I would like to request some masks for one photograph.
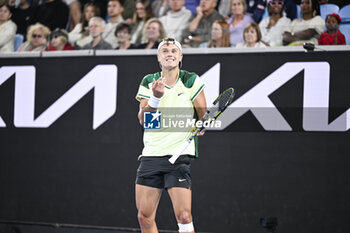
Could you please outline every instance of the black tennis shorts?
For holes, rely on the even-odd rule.
[[[190,168],[192,157],[188,155],[181,155],[173,165],[168,160],[171,156],[153,157],[141,157],[139,166],[137,170],[136,184],[162,189],[166,189],[174,187],[181,187],[191,189],[191,179]]]

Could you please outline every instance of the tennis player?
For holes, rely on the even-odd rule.
[[[192,219],[191,208],[192,197],[191,186],[190,164],[192,159],[197,156],[197,140],[193,140],[183,153],[177,160],[175,164],[171,164],[168,160],[175,151],[188,139],[191,134],[190,129],[185,132],[176,132],[165,129],[159,131],[145,130],[143,138],[144,146],[142,154],[139,158],[140,164],[137,171],[136,184],[136,204],[138,211],[138,220],[143,233],[154,233],[158,232],[157,226],[155,220],[157,207],[163,190],[167,190],[172,202],[173,207],[178,224],[179,232],[194,232],[194,227]],[[172,38],[168,38],[159,43],[157,57],[162,72],[146,75],[141,82],[136,98],[140,102],[138,117],[141,125],[143,125],[143,120],[144,112],[161,112],[163,108],[177,108],[188,112],[200,120],[206,111],[206,102],[203,89],[205,86],[197,74],[179,69],[183,58],[181,43]]]

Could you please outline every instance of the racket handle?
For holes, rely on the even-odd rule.
[[[191,138],[187,140],[179,149],[176,153],[172,155],[172,156],[169,160],[170,163],[173,164],[176,162],[176,161],[187,147],[189,146],[192,140],[192,138]]]

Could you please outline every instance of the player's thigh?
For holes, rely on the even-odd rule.
[[[142,213],[143,215],[148,216],[154,215],[156,211],[162,192],[162,189],[161,189],[150,187],[143,185],[136,184],[135,188],[135,192],[136,204],[138,211]]]
[[[171,199],[176,216],[180,216],[183,212],[189,213],[191,215],[192,194],[192,193],[191,189],[190,189],[179,187],[168,188],[168,192]]]

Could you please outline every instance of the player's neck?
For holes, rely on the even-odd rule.
[[[179,74],[179,68],[174,68],[176,69],[163,69],[162,72],[162,77],[165,77],[166,82],[165,80],[167,86],[171,86],[175,85],[176,82]]]

